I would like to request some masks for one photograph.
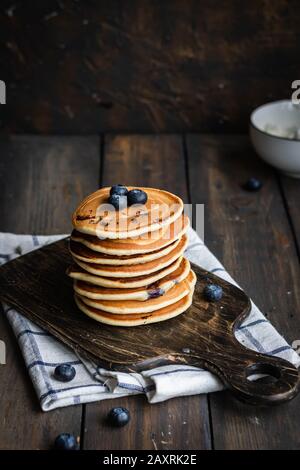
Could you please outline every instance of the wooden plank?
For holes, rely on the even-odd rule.
[[[192,449],[210,448],[210,433],[207,400],[205,396],[178,398],[150,406],[143,397],[137,398],[125,398],[88,405],[86,411],[84,449]],[[187,201],[187,189],[183,151],[181,138],[174,136],[116,136],[105,139],[102,185],[111,185],[115,183],[122,183],[130,185],[159,187],[174,192]],[[112,406],[125,406],[130,410],[132,418],[130,425],[120,431],[104,427],[99,431],[100,419],[105,417]]]
[[[128,5],[121,1],[77,2],[65,0],[58,2],[35,2],[34,8],[28,8],[26,2],[1,2],[0,33],[2,48],[0,58],[1,79],[7,82],[7,100],[11,110],[4,124],[8,132],[58,133],[94,133],[99,131],[172,132],[204,130],[208,132],[243,132],[247,131],[250,111],[264,102],[290,95],[290,84],[300,75],[294,58],[298,56],[300,5],[297,0],[255,0],[243,3],[243,9],[237,8],[237,0],[226,0],[226,8],[221,8],[216,1],[181,0],[147,1],[131,0]]]
[[[284,199],[288,213],[291,225],[298,248],[298,252],[300,252],[300,209],[299,205],[300,193],[300,188],[299,179],[291,178],[281,174],[279,174],[279,178],[280,186],[282,190]]]
[[[192,199],[193,203],[205,203],[205,231],[207,244],[221,260],[236,279],[259,306],[269,319],[290,342],[300,337],[300,293],[298,288],[300,273],[296,250],[282,200],[273,170],[259,160],[251,149],[247,137],[237,136],[208,136],[190,135],[188,139],[188,165]],[[300,418],[299,396],[287,405],[273,408],[252,408],[233,400],[228,393],[218,393],[210,396],[211,417],[213,427],[214,445],[215,449],[299,449],[299,437],[296,431]],[[265,184],[259,193],[248,193],[241,189],[241,184],[253,175],[261,179]]]
[[[0,143],[0,176],[2,196],[0,200],[1,222],[1,231],[9,231],[19,233],[65,233],[71,230],[70,216],[77,203],[84,195],[97,188],[99,169],[99,139],[95,137],[61,137],[53,138],[18,136],[7,139],[2,139]],[[56,410],[46,413],[41,411],[15,338],[4,316],[0,314],[0,339],[5,340],[7,353],[6,365],[0,365],[0,406],[1,410],[0,423],[0,448],[5,449],[47,449],[52,445],[55,437],[61,432],[70,432],[80,436],[82,407],[80,406]]]

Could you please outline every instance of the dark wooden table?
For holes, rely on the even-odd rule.
[[[56,137],[14,136],[2,139],[0,145],[1,231],[42,234],[65,233],[71,231],[70,216],[79,201],[87,194],[101,186],[119,183],[163,188],[178,194],[187,202],[205,204],[205,233],[207,245],[220,259],[272,322],[290,342],[300,338],[299,242],[300,236],[299,181],[283,177],[261,162],[255,155],[246,136],[238,135],[105,135],[101,136],[70,136]],[[0,366],[0,447],[6,449],[45,449],[50,447],[56,435],[62,432],[70,432],[81,436],[81,447],[86,449],[300,449],[300,395],[290,403],[274,408],[254,408],[238,402],[227,392],[174,399],[155,405],[149,405],[144,397],[140,396],[60,409],[45,414],[41,411],[16,341],[4,316],[0,314],[0,339],[6,342],[7,364]],[[117,404],[130,408],[132,417],[131,424],[120,430],[109,430],[103,422],[108,410]],[[248,193],[241,189],[241,184],[251,175],[259,177],[265,184],[259,193]]]

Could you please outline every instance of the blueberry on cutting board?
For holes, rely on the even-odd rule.
[[[55,368],[54,372],[54,376],[56,380],[63,382],[69,382],[73,380],[76,374],[76,371],[74,367],[69,364],[60,364]]]
[[[114,407],[116,408],[112,408],[108,414],[107,419],[108,423],[113,426],[118,427],[122,427],[126,425],[130,420],[130,415],[129,411],[125,408],[121,407]]]
[[[204,298],[208,301],[212,302],[221,300],[223,293],[222,287],[215,284],[210,284],[206,285],[203,291]]]

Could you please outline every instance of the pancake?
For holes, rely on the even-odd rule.
[[[136,264],[144,263],[158,259],[170,253],[179,243],[181,239],[178,239],[171,243],[171,244],[160,250],[157,250],[153,252],[135,255],[123,256],[109,255],[102,253],[96,252],[87,247],[83,244],[70,240],[70,251],[73,257],[81,261],[89,263],[107,265],[112,265],[119,266],[124,265],[128,266]]]
[[[192,270],[191,270],[187,278],[169,290],[165,295],[142,302],[134,300],[121,301],[101,300],[93,300],[83,296],[78,295],[81,301],[87,305],[94,308],[105,312],[122,315],[127,314],[147,313],[155,311],[177,302],[184,297],[189,294],[190,291],[193,290],[196,282],[196,276]]]
[[[78,307],[81,311],[93,319],[99,322],[115,326],[119,326],[130,327],[164,321],[179,315],[187,310],[192,302],[193,292],[192,290],[189,294],[177,302],[154,312],[138,314],[118,315],[105,312],[88,306],[81,301],[79,297],[75,295],[75,300]]]
[[[165,268],[150,274],[142,276],[138,276],[130,278],[124,278],[106,277],[96,276],[88,273],[83,269],[79,266],[72,266],[68,268],[67,273],[71,278],[84,281],[99,286],[111,288],[118,288],[124,289],[140,287],[145,286],[152,284],[168,275],[177,269],[182,262],[182,258],[178,258],[175,262]]]
[[[152,188],[138,188],[146,191],[148,199],[145,205],[135,205],[116,211],[108,202],[110,187],[102,188],[85,198],[74,212],[72,218],[73,227],[80,232],[96,236],[99,238],[120,239],[128,238],[138,236],[150,232],[158,230],[166,225],[170,224],[180,217],[183,211],[183,201],[175,195],[166,191]],[[132,187],[128,187],[128,189],[139,189]]]
[[[120,256],[127,256],[154,252],[167,246],[182,236],[187,230],[189,226],[189,220],[187,216],[183,215],[174,222],[156,231],[133,238],[112,240],[108,239],[104,240],[92,235],[84,234],[75,230],[72,231],[71,240],[81,243],[92,250],[109,255]]]
[[[131,300],[144,301],[164,294],[175,285],[182,281],[188,276],[190,269],[190,262],[184,257],[182,261],[177,269],[168,275],[153,284],[147,285],[143,287],[128,289],[109,289],[111,288],[97,286],[84,281],[76,280],[74,282],[74,291],[80,296],[84,296],[90,299],[107,300],[126,300]]]
[[[73,258],[75,262],[86,271],[97,276],[124,278],[128,278],[147,275],[166,267],[171,264],[182,255],[188,244],[188,239],[186,235],[183,235],[178,244],[171,252],[157,260],[150,261],[145,263],[136,264],[128,266],[118,266],[89,263],[83,262],[76,258]]]

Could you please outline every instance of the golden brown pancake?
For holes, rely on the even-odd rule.
[[[157,260],[162,257],[170,253],[179,243],[180,239],[173,242],[169,245],[159,250],[147,253],[135,255],[124,256],[109,255],[102,253],[96,252],[92,250],[83,244],[70,240],[70,251],[73,257],[81,261],[88,263],[119,266],[124,265],[129,266],[131,265],[145,263],[150,261]]]
[[[108,239],[103,240],[95,236],[84,234],[75,230],[72,231],[71,240],[82,243],[83,244],[92,250],[110,255],[120,256],[125,255],[134,255],[153,252],[167,246],[185,234],[189,226],[189,220],[187,216],[183,215],[174,222],[156,231],[133,238],[112,240]]]
[[[97,276],[90,274],[83,269],[79,265],[70,266],[67,271],[67,273],[72,279],[80,280],[99,286],[111,288],[118,288],[124,289],[140,287],[149,285],[154,283],[168,275],[174,271],[178,268],[183,258],[179,258],[168,266],[153,273],[146,275],[129,278],[124,277],[105,277]]]
[[[186,311],[190,306],[192,302],[193,290],[189,294],[177,302],[154,312],[138,314],[119,315],[111,314],[88,306],[81,301],[79,297],[75,295],[75,300],[78,307],[81,311],[98,322],[116,326],[121,326],[130,327],[163,321],[170,319]]]
[[[150,299],[144,302],[133,300],[112,301],[110,300],[93,300],[77,294],[82,302],[89,306],[105,312],[122,315],[153,312],[157,310],[168,306],[177,302],[188,294],[194,288],[196,281],[196,277],[192,270],[191,270],[187,278],[173,287],[166,293],[162,296]]]
[[[140,206],[136,205],[117,211],[108,203],[110,188],[106,187],[98,190],[84,199],[74,213],[72,219],[73,226],[77,231],[99,237],[113,239],[123,239],[138,236],[150,232],[158,230],[166,225],[170,225],[174,221],[179,218],[183,211],[183,203],[181,199],[173,194],[166,191],[152,188],[138,188],[143,190],[147,193],[148,199],[145,205]],[[133,187],[128,187],[128,189],[138,189]]]
[[[91,299],[106,300],[131,300],[144,301],[164,294],[175,285],[182,281],[188,276],[190,269],[190,262],[184,257],[182,261],[177,269],[168,275],[153,284],[137,288],[126,289],[110,288],[94,285],[88,282],[78,280],[74,280],[74,287],[75,293],[79,294],[79,296],[84,296]]]
[[[166,267],[171,264],[182,255],[187,246],[188,242],[187,236],[183,235],[178,244],[171,252],[157,260],[155,260],[144,263],[136,264],[128,266],[124,265],[119,266],[88,263],[81,261],[77,258],[73,258],[75,262],[86,271],[97,276],[124,278],[131,278],[131,277],[147,275]]]

